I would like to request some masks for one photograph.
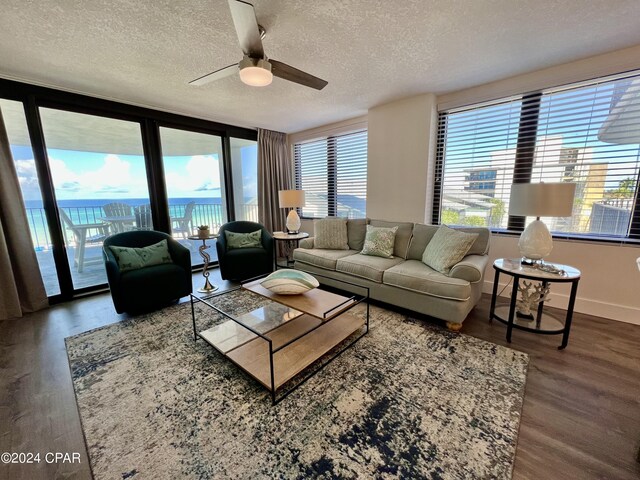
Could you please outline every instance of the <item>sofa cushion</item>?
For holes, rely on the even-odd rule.
[[[394,246],[394,256],[406,259],[413,228],[413,223],[407,222],[394,222],[379,220],[371,220],[370,225],[378,227],[383,227],[390,228],[396,226],[398,227],[396,234]]]
[[[445,299],[464,301],[468,300],[471,296],[471,287],[468,281],[456,278],[451,278],[436,271],[418,260],[408,260],[390,268],[384,272],[383,281],[384,284]]]
[[[423,254],[427,245],[439,227],[438,225],[414,224],[413,231],[407,259],[421,260]],[[478,236],[466,255],[483,255],[488,252],[490,236],[490,229],[482,227],[451,227],[456,230],[468,233],[477,233]]]
[[[343,258],[337,261],[335,270],[340,272],[349,274],[377,282],[381,284],[384,271],[404,261],[403,259],[396,257],[390,258],[386,258],[358,254]]]
[[[312,249],[298,248],[294,250],[293,255],[294,260],[330,270],[336,270],[336,264],[337,260],[358,253],[356,250],[342,250]]]
[[[314,225],[314,247],[320,249],[345,250],[349,250],[347,228],[347,223],[346,219],[340,218],[331,218],[331,217],[316,221]]]
[[[366,233],[367,219],[349,219],[347,222],[348,240],[348,244],[350,249],[360,251],[362,250],[364,244]]]
[[[438,271],[444,274],[448,274],[451,268],[457,263],[462,260],[467,253],[479,235],[457,231],[446,226],[441,225],[430,241],[425,249],[422,260],[425,264]]]
[[[376,256],[384,258],[393,258],[395,238],[398,227],[387,228],[385,227],[378,227],[367,225],[366,230],[366,235],[362,251],[362,255]]]

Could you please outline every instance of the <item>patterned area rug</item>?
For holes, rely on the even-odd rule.
[[[370,333],[273,408],[267,391],[201,340],[193,341],[190,304],[182,304],[66,339],[73,383],[95,479],[134,478],[172,479],[181,478],[300,478],[418,478],[441,479],[511,478],[528,364],[528,355],[464,335],[372,306]],[[240,291],[216,297],[221,307],[234,314],[247,312],[267,301],[250,292]],[[210,314],[204,323],[216,324],[221,318]]]

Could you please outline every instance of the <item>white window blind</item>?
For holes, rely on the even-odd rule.
[[[367,143],[367,131],[365,130],[294,145],[294,157],[296,176],[296,188],[306,191],[306,205],[302,209],[303,217],[321,218],[327,216],[338,216],[350,218],[364,218],[366,214]]]
[[[497,228],[522,228],[517,219],[508,217],[508,203],[511,184],[515,182],[572,182],[577,184],[572,217],[543,219],[553,232],[577,235],[623,238],[639,238],[638,181],[640,170],[640,75],[636,73],[535,92],[487,105],[473,106],[463,110],[441,112],[439,125],[436,194],[440,204],[434,207],[434,218],[442,223],[481,225]]]

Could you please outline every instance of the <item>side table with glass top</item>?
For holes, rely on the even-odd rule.
[[[203,287],[197,290],[200,293],[208,293],[215,292],[219,288],[216,286],[211,284],[209,280],[210,271],[208,273],[208,267],[210,263],[211,259],[209,253],[205,251],[210,248],[210,245],[207,245],[206,241],[212,239],[218,238],[218,235],[209,235],[205,237],[198,235],[192,235],[187,237],[190,240],[202,240],[202,245],[199,246],[199,253],[203,259],[204,263],[203,268],[203,276],[205,280],[205,283]]]
[[[489,318],[490,322],[495,319],[507,325],[507,332],[506,339],[510,344],[513,328],[534,333],[551,335],[558,334],[563,334],[562,342],[558,349],[562,350],[567,346],[572,320],[578,285],[582,273],[577,269],[567,265],[547,263],[544,264],[561,273],[549,272],[534,266],[522,265],[520,258],[514,259],[499,258],[495,260],[493,266],[495,273]],[[535,319],[527,319],[519,318],[516,313],[516,306],[520,283],[520,280],[533,280],[541,282],[544,289],[550,283],[571,283],[571,291],[564,322],[544,310],[544,300],[538,303]],[[496,306],[498,291],[499,280],[501,273],[513,277],[513,283],[509,305]],[[503,317],[506,312],[507,318]]]
[[[287,242],[287,245],[294,243],[296,248],[299,246],[300,239],[301,240],[309,237],[309,233],[301,232],[293,234],[277,231],[272,234],[274,240],[281,242]],[[288,252],[286,259],[286,264],[278,264],[278,248],[274,248],[274,253],[275,269],[282,268],[290,268],[294,261],[290,258]]]

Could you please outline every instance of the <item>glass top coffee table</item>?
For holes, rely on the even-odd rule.
[[[237,288],[212,295],[191,295],[192,316],[194,340],[201,338],[269,390],[274,405],[284,398],[318,371],[369,332],[369,288],[341,281],[345,290],[359,290],[362,294],[341,294],[326,290],[323,286],[298,295],[278,295],[262,287],[261,278],[248,282]],[[213,300],[220,295],[227,295],[244,289],[267,299],[261,307],[240,315],[234,315],[216,306]],[[210,328],[198,331],[195,305],[200,302],[205,305],[205,314],[209,308],[223,317],[223,321]],[[366,303],[366,315],[362,317],[354,314],[351,309],[362,302]],[[316,367],[309,373],[301,373],[310,366]],[[282,388],[289,383],[296,384],[291,388]],[[322,276],[314,275],[320,282]]]

